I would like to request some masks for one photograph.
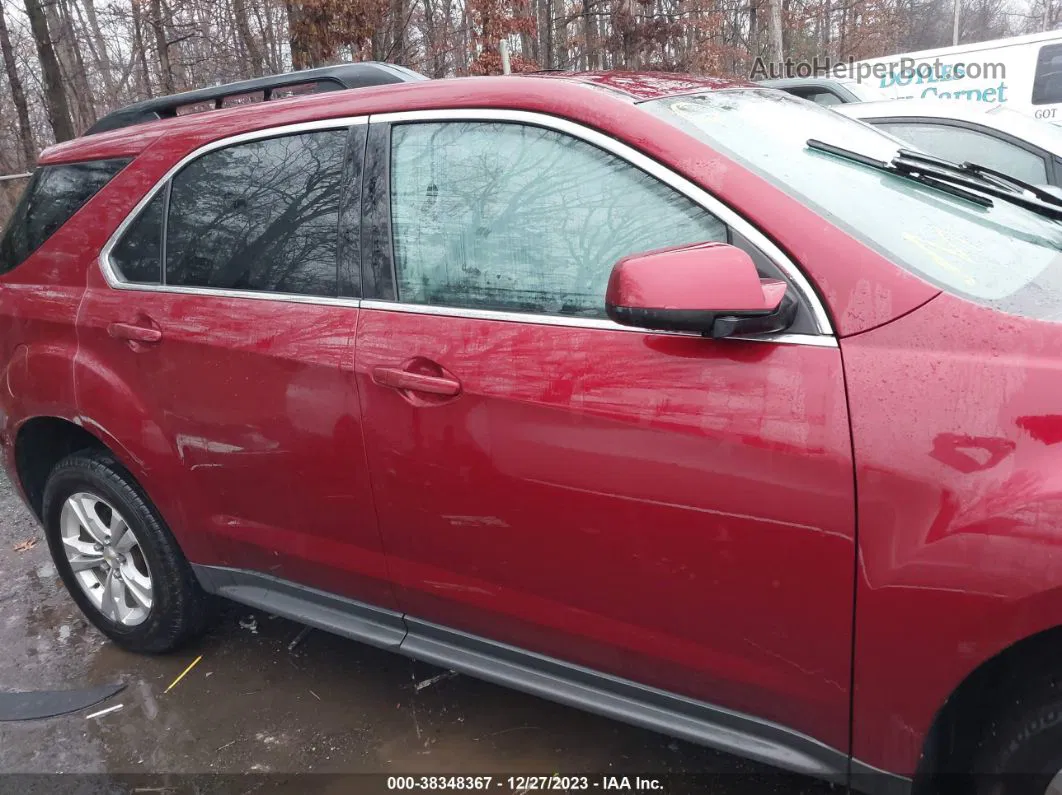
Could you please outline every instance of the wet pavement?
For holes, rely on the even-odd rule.
[[[770,793],[824,795],[839,789],[462,676],[445,677],[417,691],[416,684],[446,672],[441,669],[315,630],[290,649],[302,626],[231,604],[213,630],[198,643],[171,655],[153,657],[123,653],[83,620],[58,579],[40,529],[0,475],[0,691],[67,689],[123,681],[127,689],[108,701],[80,712],[50,719],[0,723],[0,792],[238,792],[388,792],[390,775],[494,776],[490,792],[520,792],[505,781],[509,775],[589,776],[589,789],[603,790],[607,776],[664,777],[664,792],[763,795]],[[166,687],[200,654],[203,659],[167,694]],[[122,709],[90,720],[84,716],[120,702]]]

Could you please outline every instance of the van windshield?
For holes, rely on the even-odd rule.
[[[908,179],[808,148],[807,141],[814,138],[888,163],[901,145],[897,140],[855,120],[781,92],[764,89],[737,89],[653,100],[640,105],[744,165],[903,268],[948,291],[1005,311],[1045,319],[1062,320],[1062,225],[996,198],[992,207],[984,207]]]

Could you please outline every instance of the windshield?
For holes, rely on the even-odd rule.
[[[863,101],[877,101],[891,98],[885,92],[873,86],[857,81],[843,81],[842,85],[858,97]]]
[[[951,292],[1013,313],[1062,321],[1062,226],[998,198],[989,209],[895,175],[808,148],[807,141],[814,138],[888,163],[901,147],[896,140],[862,123],[781,92],[759,89],[743,89],[667,98],[645,103],[641,106],[690,133],[754,171],[902,267]]]

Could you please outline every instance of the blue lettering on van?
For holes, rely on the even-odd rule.
[[[998,103],[1003,103],[1007,101],[1006,91],[1008,87],[1006,83],[1001,82],[998,86],[984,89],[971,89],[947,91],[941,90],[935,87],[930,87],[923,90],[921,94],[921,98],[930,98],[964,100],[973,102]]]

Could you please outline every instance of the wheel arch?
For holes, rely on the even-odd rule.
[[[1062,655],[1062,624],[1039,631],[1018,640],[982,662],[967,675],[949,695],[937,711],[925,739],[914,781],[914,795],[962,792],[984,731],[986,716],[998,717],[1005,703],[1020,693],[1022,685],[1054,668]]]
[[[57,463],[67,456],[84,448],[107,451],[129,474],[163,517],[188,560],[212,562],[215,557],[213,548],[201,533],[189,532],[180,488],[173,485],[179,481],[181,468],[179,462],[175,465],[166,445],[154,452],[156,461],[146,461],[100,424],[82,416],[75,419],[54,415],[37,415],[20,421],[12,435],[14,471],[18,479],[18,486],[27,504],[38,520],[42,520],[42,500],[47,479]]]
[[[15,431],[13,443],[14,461],[18,484],[29,507],[38,520],[42,520],[42,500],[47,479],[57,463],[68,455],[83,449],[99,449],[113,451],[100,438],[77,423],[65,418],[56,416],[35,416],[22,421]]]

